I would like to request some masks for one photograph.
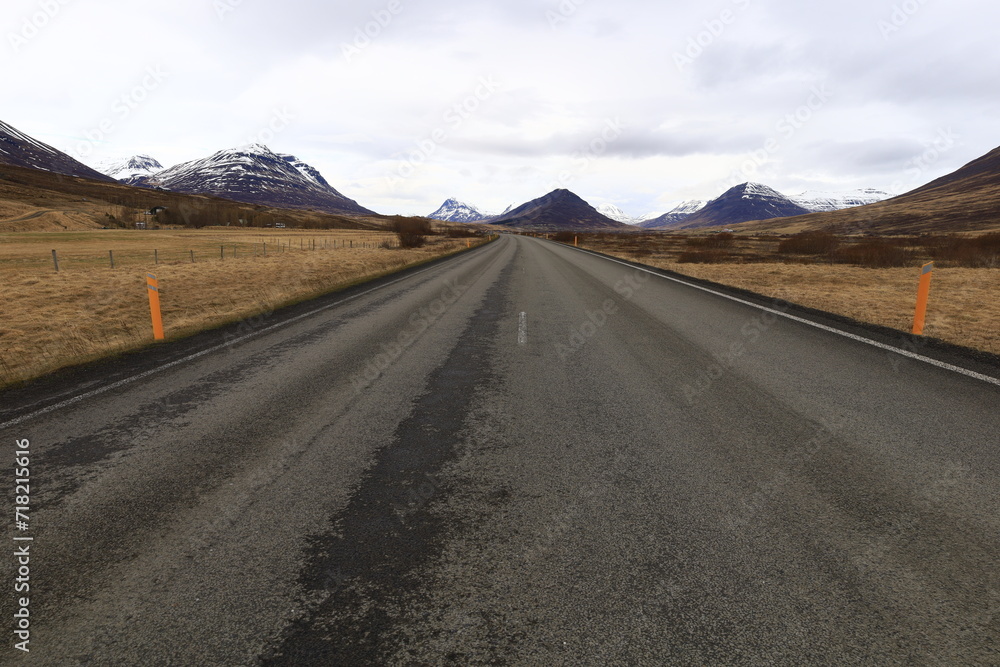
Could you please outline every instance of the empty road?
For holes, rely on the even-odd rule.
[[[0,394],[0,430],[7,462],[3,495],[9,535],[0,608],[8,626],[0,662],[48,665],[259,665],[480,664],[544,665],[1000,665],[1000,389],[989,366],[964,374],[796,320],[804,314],[783,302],[743,303],[634,267],[545,241],[506,235],[495,243],[435,265],[219,332],[161,348],[162,363],[137,360],[75,375],[54,391],[37,389]],[[18,548],[30,551],[30,655],[16,649]],[[15,453],[30,450],[30,526],[15,528]]]

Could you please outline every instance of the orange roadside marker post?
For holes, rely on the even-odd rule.
[[[919,285],[914,324],[912,333],[915,335],[922,335],[925,325],[926,311],[928,303],[931,284],[932,273],[934,268],[934,263],[931,262],[923,266]]]
[[[164,339],[164,333],[161,312],[158,281],[156,276],[152,274],[147,274],[147,291],[148,291],[154,339],[158,341]]]
[[[575,236],[574,239],[574,247],[578,247],[578,236]]]

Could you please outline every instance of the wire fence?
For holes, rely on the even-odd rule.
[[[133,243],[118,245],[108,244],[107,249],[97,249],[94,243],[87,243],[85,248],[74,248],[72,244],[64,244],[58,248],[50,249],[38,244],[36,248],[4,253],[0,251],[0,270],[59,272],[86,269],[105,268],[109,270],[124,268],[243,260],[300,256],[304,253],[381,250],[401,247],[395,235],[372,234],[354,238],[320,237],[264,238],[258,241],[221,242],[209,240],[183,244],[176,240],[161,247],[154,243],[138,247]]]

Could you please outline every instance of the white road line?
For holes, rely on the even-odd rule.
[[[1000,379],[957,366],[844,331],[784,312],[764,306],[705,287],[663,274],[653,270],[636,266],[617,259],[603,256],[584,249],[562,246],[602,259],[612,262],[705,292],[797,322],[853,340],[940,368],[961,374],[1000,387]]]
[[[440,268],[439,264],[415,272],[351,296],[343,298],[335,302],[223,343],[125,379],[87,392],[6,422],[0,423],[0,430],[15,426],[38,417],[73,405],[90,398],[127,385],[237,344],[289,325],[371,293],[429,271]]]
[[[519,316],[518,339],[518,345],[524,345],[527,343],[527,317],[526,312],[521,312]]]

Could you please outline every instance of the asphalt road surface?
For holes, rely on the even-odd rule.
[[[540,240],[506,236],[495,243],[404,276],[310,304],[317,313],[275,314],[200,339],[201,356],[121,372],[73,376],[54,398],[15,392],[0,396],[9,556],[2,559],[5,663],[108,665],[256,665],[483,664],[554,665],[1000,665],[1000,387],[997,382],[909,357],[787,317],[800,312],[781,302],[750,305],[597,256]],[[30,544],[30,655],[16,649],[18,549]],[[30,524],[16,529],[14,455],[19,439],[30,451]]]

